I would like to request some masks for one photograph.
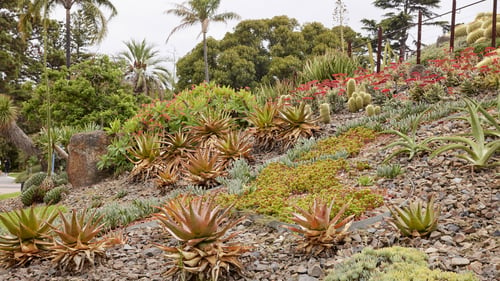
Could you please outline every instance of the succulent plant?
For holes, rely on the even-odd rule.
[[[224,210],[210,198],[182,196],[169,201],[162,206],[158,207],[159,213],[154,214],[164,229],[182,244],[178,248],[161,245],[156,246],[167,252],[166,257],[173,260],[168,264],[173,266],[165,272],[165,276],[172,276],[180,271],[189,273],[200,280],[217,280],[223,268],[226,272],[233,270],[242,275],[243,266],[237,258],[249,248],[235,244],[227,245],[223,244],[238,234],[236,232],[224,238],[229,229],[233,227],[243,219],[229,221],[228,217],[233,204]]]
[[[428,199],[424,212],[422,205],[422,201],[410,202],[409,206],[402,209],[396,206],[389,208],[392,216],[389,220],[390,223],[399,230],[404,236],[417,237],[428,236],[433,231],[437,229],[438,222],[440,214],[440,207],[434,205],[435,199],[432,195]]]
[[[331,248],[337,243],[341,242],[348,235],[348,230],[353,221],[353,215],[347,217],[342,220],[341,219],[349,205],[349,203],[345,204],[333,218],[330,217],[334,201],[329,204],[322,202],[318,199],[316,199],[308,211],[305,210],[299,207],[295,207],[298,212],[296,213],[292,213],[292,220],[299,225],[299,227],[287,225],[283,225],[283,227],[304,235],[304,242],[298,246],[298,250],[303,250],[307,253],[311,253],[318,254],[324,250]]]
[[[21,193],[20,198],[24,206],[30,206],[35,203],[38,202],[43,202],[43,199],[45,195],[45,193],[39,185],[32,185],[30,188],[26,189]]]
[[[287,149],[292,145],[300,138],[309,138],[313,136],[315,132],[319,131],[320,128],[316,125],[317,119],[312,118],[312,116],[306,112],[305,107],[305,103],[301,103],[298,107],[290,106],[286,106],[280,110],[279,115],[280,122],[279,125],[280,129],[279,138],[283,143],[283,149]]]
[[[87,263],[92,266],[101,259],[105,258],[106,240],[97,240],[97,236],[105,225],[101,224],[103,216],[97,217],[95,211],[87,216],[87,210],[83,210],[80,214],[74,208],[71,213],[71,217],[67,218],[63,213],[59,211],[59,217],[62,222],[60,228],[52,226],[53,230],[57,236],[52,247],[50,246],[52,262],[59,268],[63,270],[74,271],[81,272]]]
[[[43,202],[46,204],[57,204],[62,198],[62,194],[68,192],[68,189],[64,186],[58,186],[46,192],[44,196],[43,197]]]
[[[211,186],[217,183],[216,179],[224,174],[224,164],[218,154],[210,152],[208,149],[203,149],[199,148],[193,155],[188,155],[188,160],[185,166],[187,180],[197,185],[207,186]]]
[[[210,110],[205,113],[200,113],[200,115],[196,121],[195,119],[196,125],[191,127],[194,136],[196,141],[199,142],[202,147],[211,147],[215,138],[218,138],[223,136],[230,132],[232,127],[232,120],[229,113],[222,111],[216,111]]]
[[[346,88],[347,90],[347,96],[349,99],[356,90],[356,80],[351,78],[347,82]]]
[[[272,149],[276,146],[278,137],[277,138],[278,130],[278,120],[279,106],[273,103],[269,102],[261,107],[255,107],[253,111],[249,115],[246,120],[253,126],[248,129],[254,137],[255,141],[255,146],[259,148],[264,150],[268,150]]]
[[[253,159],[251,154],[252,150],[252,144],[247,134],[241,131],[240,132],[232,131],[227,134],[216,140],[215,144],[215,148],[219,151],[219,155],[225,163],[223,164],[226,166],[232,162],[238,159],[245,159],[249,160]]]
[[[319,105],[320,118],[321,122],[325,124],[329,124],[331,122],[331,118],[330,113],[331,115],[330,104],[328,103],[323,103]]]
[[[50,211],[48,206],[41,208],[37,212],[33,206],[28,209],[23,209],[10,212],[5,212],[0,215],[0,220],[10,234],[4,235],[0,235],[0,265],[4,267],[22,266],[25,265],[35,258],[39,258],[45,255],[48,248],[52,243],[52,239],[50,235],[50,224],[57,218],[57,213]]]

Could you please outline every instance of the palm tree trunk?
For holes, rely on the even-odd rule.
[[[66,54],[66,66],[69,70],[71,62],[71,18],[70,9],[66,8],[66,20],[65,24],[66,32],[66,44],[65,48]]]
[[[205,79],[208,84],[209,81],[209,77],[208,60],[206,35],[206,32],[203,32],[203,47],[205,70]]]
[[[31,138],[25,134],[19,126],[14,122],[9,125],[5,126],[0,126],[0,136],[6,137],[4,138],[13,144],[17,148],[22,151],[28,156],[36,156],[42,166],[46,166],[45,161],[41,152],[35,145]]]

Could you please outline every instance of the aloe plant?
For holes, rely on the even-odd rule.
[[[389,208],[392,216],[389,220],[390,224],[399,229],[404,236],[419,237],[428,235],[437,228],[440,212],[440,207],[434,205],[435,199],[432,195],[428,200],[424,212],[421,201],[413,202],[407,207],[402,209],[396,206]]]
[[[400,131],[392,129],[386,130],[381,133],[388,133],[398,135],[399,139],[391,143],[384,148],[386,149],[394,147],[400,147],[397,150],[384,159],[383,163],[387,163],[389,160],[402,153],[407,153],[410,161],[418,152],[429,151],[430,149],[426,144],[427,140],[420,142],[417,141],[416,133],[420,122],[423,117],[431,108],[428,108],[422,112],[413,120],[411,124],[410,133],[406,134]]]
[[[469,116],[461,119],[467,119],[471,126],[471,133],[464,136],[460,135],[436,137],[430,138],[429,141],[448,141],[449,143],[438,148],[431,153],[430,159],[447,151],[454,150],[459,150],[465,152],[457,156],[458,157],[467,160],[474,167],[478,167],[495,166],[500,165],[500,161],[498,161],[488,164],[489,161],[496,152],[500,151],[500,139],[495,139],[489,142],[486,141],[486,132],[491,132],[488,134],[496,136],[499,132],[485,130],[482,126],[478,112],[482,112],[487,119],[497,123],[493,117],[486,112],[481,106],[469,99],[465,99],[466,108],[464,109],[469,112]]]

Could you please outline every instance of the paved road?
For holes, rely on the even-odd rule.
[[[15,192],[20,191],[21,185],[17,183],[14,182],[14,178],[4,175],[6,174],[1,174],[0,177],[0,194],[12,193]]]

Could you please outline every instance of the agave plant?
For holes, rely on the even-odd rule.
[[[236,236],[237,232],[224,237],[229,229],[233,227],[243,219],[229,221],[229,213],[234,204],[225,209],[215,203],[212,198],[192,197],[183,196],[172,200],[157,208],[161,211],[154,215],[165,230],[182,243],[178,248],[161,245],[156,246],[167,252],[166,257],[173,260],[169,263],[172,267],[164,273],[167,277],[172,276],[179,272],[188,273],[198,280],[217,280],[223,268],[226,272],[233,270],[242,275],[243,267],[237,257],[249,249],[238,244],[226,245],[224,243]]]
[[[97,262],[101,259],[105,258],[105,250],[108,245],[104,239],[97,240],[97,236],[105,225],[101,223],[103,216],[96,217],[96,211],[87,216],[87,210],[83,210],[80,214],[73,208],[71,218],[67,218],[63,213],[59,211],[59,217],[62,222],[60,228],[52,227],[58,238],[54,240],[54,245],[49,249],[52,251],[51,256],[52,261],[59,269],[80,272],[84,269],[86,264],[93,266]]]
[[[50,235],[51,228],[50,225],[58,215],[47,206],[37,210],[36,212],[33,206],[28,209],[23,209],[10,212],[5,212],[0,215],[0,220],[10,234],[4,235],[0,235],[0,265],[4,267],[22,266],[27,264],[33,259],[45,256],[48,249],[52,244],[52,239]]]
[[[280,110],[279,115],[280,122],[279,123],[280,130],[279,137],[282,142],[283,140],[284,147],[285,149],[290,147],[293,144],[300,138],[309,138],[313,136],[315,132],[319,131],[320,127],[316,126],[317,119],[313,119],[311,113],[306,110],[306,103],[301,103],[298,107],[292,106],[286,106]]]
[[[500,166],[500,161],[498,161],[488,164],[488,162],[494,155],[496,153],[500,151],[500,139],[495,135],[500,133],[491,133],[495,131],[490,131],[489,135],[493,135],[493,140],[486,142],[486,132],[481,123],[478,111],[483,112],[484,117],[489,116],[493,120],[492,123],[499,123],[490,115],[484,115],[485,111],[482,107],[468,99],[465,99],[466,109],[470,115],[464,119],[469,121],[471,128],[471,133],[466,136],[446,136],[429,138],[429,141],[434,141],[438,140],[443,141],[449,141],[450,143],[442,146],[433,151],[430,156],[431,158],[450,150],[459,150],[465,152],[457,156],[458,157],[467,160],[473,167]]]
[[[215,147],[219,152],[220,156],[224,162],[224,166],[226,166],[232,162],[238,159],[243,158],[248,160],[252,159],[251,153],[252,149],[252,144],[249,139],[248,135],[242,132],[237,132],[233,131],[215,141]]]
[[[296,213],[292,213],[293,217],[292,220],[299,225],[299,227],[287,225],[282,226],[286,228],[303,235],[304,237],[304,242],[298,245],[298,249],[303,250],[308,254],[313,252],[316,255],[327,249],[332,248],[335,244],[340,242],[347,236],[349,228],[353,221],[354,215],[349,216],[341,220],[341,219],[349,205],[349,203],[345,204],[333,218],[331,218],[331,212],[334,202],[333,200],[329,205],[316,198],[309,210],[305,210],[299,207],[295,207],[298,212]]]
[[[217,182],[216,179],[224,174],[224,164],[218,154],[212,153],[207,149],[203,149],[199,148],[193,155],[188,155],[188,160],[184,167],[186,171],[187,180],[197,185],[206,186],[212,186]]]
[[[421,201],[413,202],[407,207],[402,209],[396,206],[389,208],[392,216],[388,222],[398,229],[404,236],[415,237],[420,237],[429,235],[433,231],[437,229],[438,221],[440,214],[440,207],[434,205],[435,200],[434,196],[430,196],[427,202],[425,210],[423,210]]]
[[[172,168],[172,172],[178,173],[180,168],[187,158],[187,156],[193,154],[197,145],[193,137],[190,133],[179,130],[176,133],[167,135],[162,143],[164,145],[162,149],[160,162],[165,162]]]
[[[430,149],[426,144],[426,140],[418,143],[416,134],[418,129],[418,125],[423,117],[430,109],[430,108],[420,113],[411,123],[410,133],[406,134],[400,131],[392,129],[383,131],[382,133],[388,133],[398,135],[399,139],[389,144],[384,148],[387,149],[394,147],[400,147],[384,159],[383,163],[386,163],[393,158],[398,155],[402,153],[408,154],[408,159],[411,160],[417,153],[430,150]]]
[[[253,112],[247,117],[247,121],[253,126],[248,130],[253,134],[255,141],[255,146],[265,150],[271,150],[276,146],[278,138],[278,132],[279,130],[278,125],[279,121],[278,116],[280,106],[274,103],[268,102],[262,107],[255,107]]]

